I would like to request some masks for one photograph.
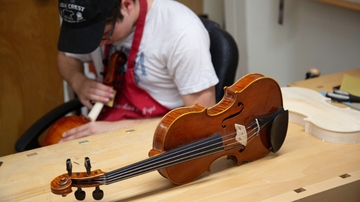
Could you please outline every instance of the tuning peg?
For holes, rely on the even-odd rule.
[[[71,159],[67,159],[66,162],[66,169],[68,173],[68,176],[71,176],[72,174],[72,166]]]
[[[103,198],[104,194],[103,190],[100,189],[98,185],[94,191],[93,190],[93,194],[92,194],[94,199],[97,200],[101,200]]]
[[[87,175],[90,175],[91,173],[91,166],[90,159],[87,157],[85,157],[84,165],[86,169],[87,173]]]
[[[84,191],[80,188],[78,187],[74,194],[76,199],[79,200],[84,200],[86,195],[85,191]]]

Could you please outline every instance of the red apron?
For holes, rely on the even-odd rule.
[[[169,109],[159,103],[149,95],[149,93],[139,87],[135,81],[134,73],[135,59],[137,55],[140,44],[145,23],[146,16],[147,10],[147,0],[140,0],[140,12],[138,20],[136,26],[133,40],[131,49],[129,55],[127,66],[127,70],[125,74],[121,76],[117,76],[116,83],[120,84],[118,85],[114,84],[114,88],[117,92],[114,101],[113,107],[104,106],[97,120],[113,121],[125,119],[131,119],[148,118],[152,117],[161,116],[167,113]]]

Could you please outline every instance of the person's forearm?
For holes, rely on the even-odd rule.
[[[211,107],[216,104],[215,95],[215,87],[213,86],[209,88],[197,93],[192,94],[184,95],[182,97],[184,101],[184,105],[187,106],[192,106],[196,103],[204,107]]]
[[[76,90],[80,84],[79,85],[80,80],[81,82],[85,77],[83,69],[83,63],[80,61],[74,58],[66,56],[64,52],[59,52],[58,55],[58,69],[61,75],[66,82],[76,91]]]

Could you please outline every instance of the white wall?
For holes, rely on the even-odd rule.
[[[224,26],[225,21],[224,20],[224,4],[223,0],[203,0],[203,13],[208,15],[208,18],[216,22],[222,26]]]
[[[312,0],[285,0],[284,25],[278,25],[279,5],[279,0],[225,0],[225,16],[226,28],[235,38],[238,44],[240,52],[240,58],[239,69],[237,73],[237,79],[246,73],[253,72],[259,72],[276,79],[279,83],[282,86],[295,81],[304,79],[306,73],[309,68],[314,67],[320,69],[322,75],[360,67],[360,11],[353,10],[322,3]]]

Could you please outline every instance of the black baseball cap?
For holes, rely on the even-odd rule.
[[[58,48],[60,51],[72,53],[83,54],[89,53],[93,51],[98,47],[101,42],[103,34],[106,24],[107,17],[116,4],[120,0],[59,0],[59,12],[61,16],[62,21],[58,43]]]

